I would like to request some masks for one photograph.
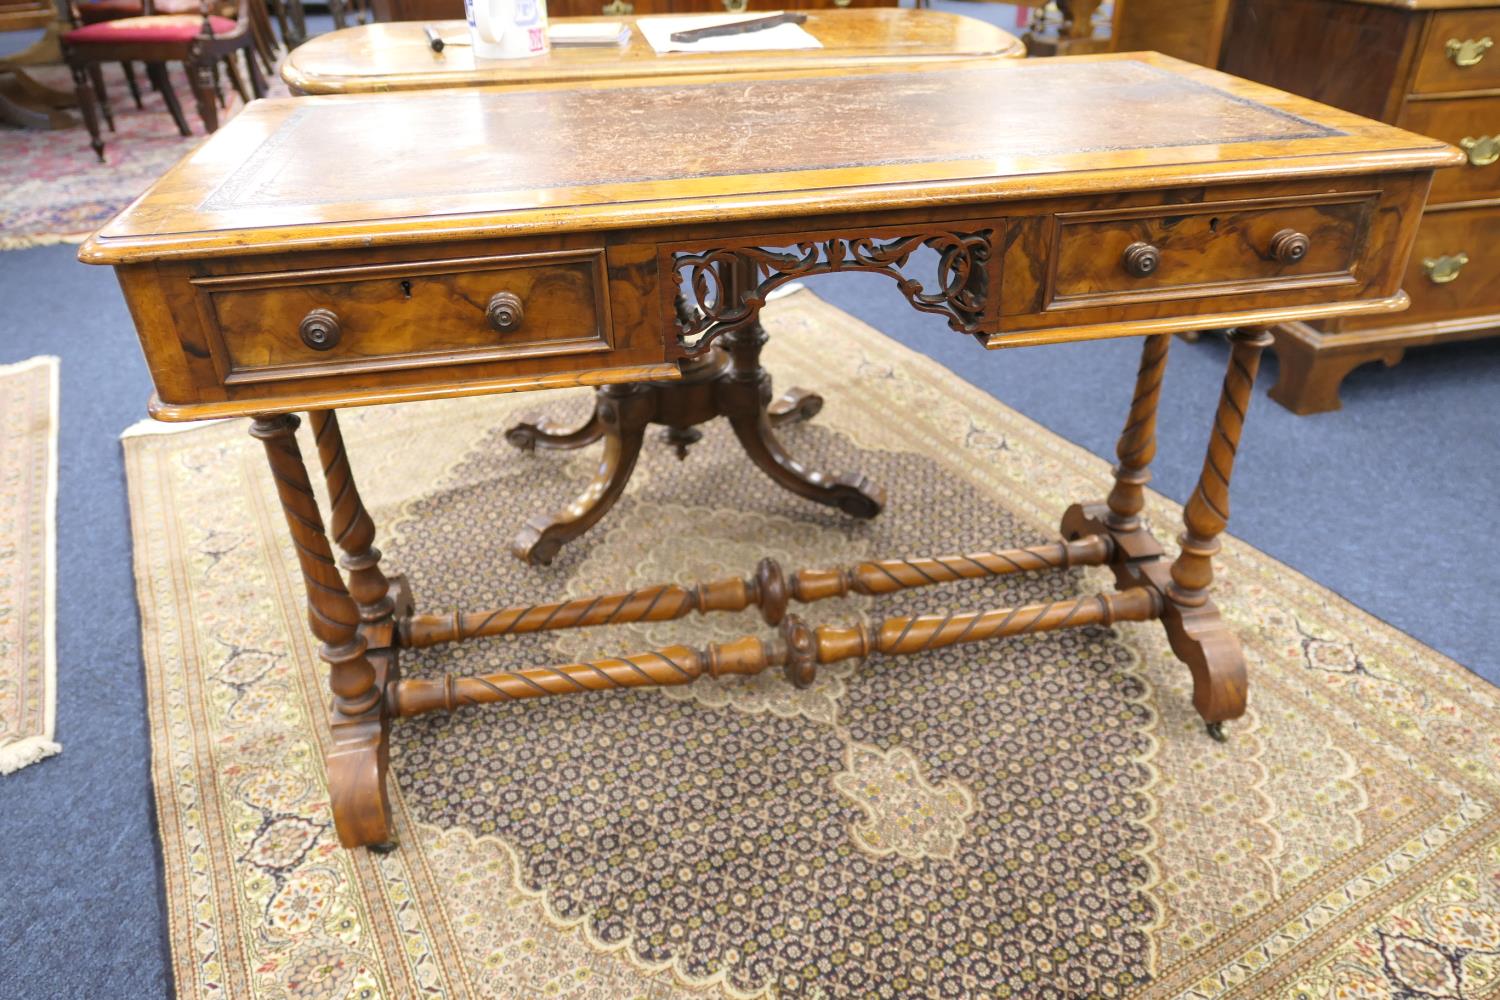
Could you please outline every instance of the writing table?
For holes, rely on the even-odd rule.
[[[938,11],[859,8],[808,12],[805,27],[824,47],[810,50],[656,54],[632,17],[618,19],[632,29],[626,46],[556,48],[540,58],[476,64],[469,47],[448,47],[434,54],[420,23],[375,24],[337,31],[305,43],[288,56],[281,73],[294,92],[322,94],[428,90],[447,87],[579,81],[597,82],[689,75],[725,76],[799,68],[854,69],[876,65],[981,58],[1016,58],[1026,54],[1020,40],[986,23]],[[606,389],[597,390],[595,411],[580,428],[562,428],[545,421],[522,422],[507,430],[506,440],[523,451],[579,449],[603,440],[602,455],[593,478],[567,507],[528,518],[512,542],[511,551],[525,562],[549,564],[563,545],[586,532],[609,512],[628,484],[651,423],[664,423],[662,434],[681,459],[702,434],[697,425],[722,417],[731,421],[748,457],[777,483],[804,498],[836,507],[853,517],[874,517],[884,506],[883,490],[861,473],[827,475],[794,460],[776,436],[776,428],[815,416],[824,406],[821,396],[797,387],[773,396],[770,373],[763,373],[764,392],[746,392],[733,375],[727,353],[715,345],[675,379],[637,389],[631,406],[620,408]],[[714,145],[720,139],[711,121],[706,132],[674,135],[674,143]],[[744,337],[745,370],[759,366],[759,337]],[[443,22],[445,37],[468,31],[464,22]]]
[[[312,38],[288,53],[280,74],[295,95],[388,92],[445,88],[737,73],[814,68],[863,68],[874,64],[1022,57],[1026,51],[1018,38],[988,23],[942,11],[869,7],[806,11],[804,28],[820,41],[822,49],[657,54],[637,27],[638,17],[553,18],[554,23],[623,23],[631,28],[630,40],[623,46],[557,46],[545,55],[529,59],[475,62],[470,46],[450,46],[433,53],[420,21],[381,22],[342,29]],[[435,21],[443,38],[468,37],[465,21]]]
[[[1239,645],[1211,601],[1212,559],[1227,521],[1230,475],[1268,323],[1404,308],[1399,283],[1433,171],[1462,155],[1442,143],[1150,53],[842,71],[796,70],[718,79],[256,101],[80,248],[81,260],[115,266],[156,386],[149,412],[164,421],[247,415],[264,445],[306,584],[311,628],[330,667],[332,748],[326,760],[335,822],[344,845],[388,845],[387,733],[395,717],[476,704],[783,669],[792,683],[809,684],[818,665],[870,653],[899,654],[1023,633],[1128,620],[1159,620],[1193,676],[1195,707],[1214,732],[1244,711],[1247,678]],[[419,615],[401,577],[387,577],[339,435],[340,407],[569,385],[607,385],[616,414],[640,403],[637,381],[672,377],[720,342],[743,393],[762,392],[754,320],[770,291],[807,275],[861,270],[891,277],[907,302],[990,349],[1144,334],[1143,356],[1108,499],[1068,508],[1057,544],[788,573],[767,560],[749,578],[664,586],[555,604]],[[483,677],[400,678],[400,649],[543,629],[670,618],[757,605],[776,635],[561,665],[521,665]],[[1139,517],[1151,457],[1158,392],[1171,333],[1202,327],[1236,328],[1201,478],[1185,509],[1181,554],[1170,562]],[[1035,606],[812,628],[787,611],[788,603],[1069,565],[1109,565],[1117,591]],[[293,430],[307,410],[331,498],[328,532]],[[712,124],[721,141],[685,152],[670,137]]]

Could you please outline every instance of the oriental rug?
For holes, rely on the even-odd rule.
[[[136,109],[129,95],[122,70],[115,63],[102,66],[117,131],[103,130],[106,163],[98,162],[83,126],[55,131],[0,128],[0,251],[64,242],[80,242],[142,194],[165,171],[207,139],[187,78],[179,63],[170,65],[173,86],[193,134],[181,137],[160,95],[148,85],[138,63],[136,67],[144,108]],[[27,67],[30,74],[49,86],[71,92],[74,86],[64,67]],[[226,107],[220,109],[220,126],[245,105],[225,80]],[[267,81],[269,96],[287,96],[285,85],[279,79]]]
[[[54,737],[56,691],[55,632],[55,524],[57,469],[58,358],[43,356],[0,368],[0,457],[0,776],[60,752]]]
[[[1480,998],[1500,993],[1500,691],[1247,545],[1227,538],[1217,587],[1251,661],[1252,703],[1223,746],[1207,738],[1190,705],[1189,679],[1155,623],[1071,631],[826,668],[807,691],[773,677],[530,701],[398,722],[391,754],[401,849],[385,857],[338,848],[325,802],[323,672],[307,630],[296,563],[259,445],[237,421],[184,433],[129,438],[126,449],[174,972],[181,997],[812,998]],[[422,608],[491,606],[500,594],[542,601],[667,580],[687,582],[748,573],[763,555],[797,567],[1047,540],[1070,499],[1103,496],[1109,466],[803,291],[767,306],[770,366],[787,385],[815,386],[828,400],[817,420],[781,432],[800,459],[833,472],[860,469],[888,489],[890,507],[872,522],[855,522],[777,489],[743,458],[726,427],[712,426],[683,463],[654,441],[617,509],[548,568],[526,568],[507,555],[508,540],[532,512],[567,500],[592,473],[592,453],[518,455],[502,438],[511,421],[539,410],[582,418],[588,393],[501,396],[348,412],[343,426],[391,570],[407,573]],[[510,638],[408,656],[410,673],[475,672],[766,631],[748,614]],[[812,622],[1042,601],[1107,586],[1094,568],[942,587],[804,608]],[[1163,539],[1174,536],[1180,509],[1155,495],[1147,511]]]

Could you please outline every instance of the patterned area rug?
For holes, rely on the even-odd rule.
[[[181,996],[598,998],[785,997],[1479,998],[1500,990],[1500,691],[1233,538],[1225,542],[1220,592],[1252,664],[1251,708],[1224,746],[1207,739],[1190,705],[1189,680],[1155,623],[1075,631],[825,669],[812,689],[795,691],[777,677],[541,700],[398,722],[392,758],[402,849],[386,857],[338,849],[324,798],[323,672],[306,629],[296,565],[259,447],[240,422],[126,441],[174,969]],[[505,553],[510,536],[535,509],[561,504],[590,475],[594,454],[521,456],[504,444],[503,429],[524,412],[585,413],[588,393],[496,397],[349,412],[344,426],[391,569],[409,574],[420,607],[484,607],[500,595],[546,600],[651,582],[745,574],[765,554],[796,567],[1048,540],[1067,501],[1103,495],[1109,467],[804,291],[768,306],[769,361],[784,385],[817,386],[829,403],[815,422],[782,432],[799,458],[831,471],[859,469],[887,487],[891,505],[875,522],[857,523],[777,489],[743,458],[725,427],[712,427],[683,463],[653,441],[619,507],[547,569],[524,568]],[[409,657],[410,671],[485,670],[765,631],[749,614],[499,640]],[[813,622],[1052,599],[1106,586],[1105,570],[1072,571],[810,607]],[[1147,513],[1167,538],[1180,522],[1177,506],[1154,496]]]
[[[59,752],[61,748],[53,739],[55,716],[55,526],[57,463],[58,360],[49,356],[0,367],[0,458],[0,776]]]
[[[180,65],[173,64],[173,86],[193,134],[185,138],[179,134],[160,95],[150,88],[140,65],[135,66],[144,108],[135,109],[120,66],[111,63],[103,68],[117,131],[104,130],[106,164],[97,161],[84,126],[56,131],[24,130],[0,126],[0,251],[61,242],[80,242],[144,192],[162,174],[206,139],[190,87]],[[73,84],[65,67],[27,69],[40,82],[71,93]],[[226,79],[224,83],[227,108],[220,111],[220,125],[244,106]],[[288,95],[280,79],[267,81],[271,97]]]

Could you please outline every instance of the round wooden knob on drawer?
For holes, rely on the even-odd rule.
[[[1271,256],[1280,263],[1288,265],[1297,263],[1304,259],[1310,248],[1310,240],[1306,235],[1291,229],[1282,229],[1272,237],[1270,245]]]
[[[331,310],[324,308],[318,308],[308,312],[299,325],[299,335],[304,344],[313,350],[326,351],[337,345],[341,337],[341,327],[337,315]]]
[[[1135,277],[1147,277],[1156,271],[1160,262],[1160,253],[1156,247],[1143,241],[1138,241],[1128,246],[1124,252],[1123,262],[1126,272]]]
[[[486,316],[491,326],[500,333],[511,333],[520,328],[524,319],[524,311],[521,299],[513,293],[506,291],[497,293],[490,298],[486,310]]]

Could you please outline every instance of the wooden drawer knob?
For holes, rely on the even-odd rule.
[[[1492,39],[1487,36],[1477,40],[1473,39],[1449,39],[1445,46],[1445,53],[1455,66],[1462,68],[1472,67],[1482,61],[1486,53],[1494,44]]]
[[[486,316],[491,326],[499,333],[511,333],[519,329],[524,319],[524,311],[521,299],[512,292],[505,291],[494,294],[490,299],[486,309]]]
[[[299,335],[304,344],[313,350],[324,351],[331,349],[337,345],[341,337],[341,327],[337,315],[331,310],[324,308],[312,309],[299,324]]]
[[[1123,264],[1127,272],[1134,277],[1147,277],[1156,271],[1160,262],[1160,253],[1156,247],[1143,241],[1137,241],[1126,248],[1123,255]]]
[[[1291,229],[1284,229],[1277,232],[1272,238],[1270,245],[1270,251],[1273,258],[1278,262],[1285,265],[1295,264],[1304,259],[1310,248],[1310,240],[1306,235]]]

